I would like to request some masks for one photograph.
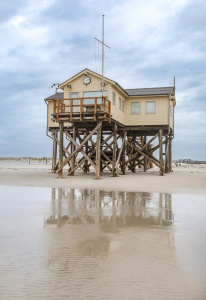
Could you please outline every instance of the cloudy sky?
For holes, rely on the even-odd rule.
[[[206,101],[205,97],[206,77],[206,0],[147,0],[143,1],[135,0],[112,0],[108,1],[82,0],[11,0],[1,1],[0,16],[0,38],[1,42],[0,53],[0,98],[1,102],[0,119],[0,156],[35,156],[39,157],[52,155],[52,141],[46,135],[46,106],[43,99],[56,92],[50,87],[54,83],[60,83],[86,68],[98,72],[98,65],[94,53],[94,37],[101,39],[102,25],[102,14],[105,14],[105,43],[111,47],[107,60],[106,71],[106,76],[116,81],[125,88],[133,88],[167,86],[172,86],[174,75],[176,79],[176,93],[177,105],[175,111],[175,138],[173,144],[173,159],[188,158],[200,160],[206,160]]]

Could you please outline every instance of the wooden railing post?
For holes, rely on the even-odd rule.
[[[71,99],[71,103],[70,106],[71,104],[70,109],[70,123],[72,121],[73,107],[73,99]]]
[[[111,123],[111,102],[109,100],[109,123]]]
[[[83,102],[83,98],[80,98],[80,121],[82,121],[82,108]]]
[[[94,112],[94,121],[96,121],[96,117],[97,107],[97,98],[95,98]]]

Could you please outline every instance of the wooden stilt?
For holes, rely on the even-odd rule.
[[[162,129],[160,129],[159,132],[159,156],[160,170],[160,176],[163,176],[164,174],[163,170],[162,172],[163,165],[163,161],[162,146]]]
[[[153,168],[153,162],[151,161],[149,161],[149,168]],[[148,146],[148,151],[150,151],[152,147],[152,145],[150,143]]]
[[[100,169],[101,155],[101,130],[102,126],[100,126],[97,131],[97,135],[96,150],[96,179],[100,179],[101,173]]]
[[[136,172],[135,163],[136,157],[134,157],[131,162],[132,162],[132,169],[131,169],[134,174]],[[132,139],[133,145],[135,145],[136,135],[133,135],[133,141]],[[132,148],[132,154],[131,152],[132,156],[134,154],[134,150]]]
[[[63,176],[63,166],[62,168],[63,164],[63,121],[60,121],[59,124],[60,138],[59,136],[60,141],[59,150],[59,165],[61,169],[59,173],[59,178],[62,178]]]
[[[65,133],[70,139],[74,144],[75,142],[76,147],[75,151],[71,154],[63,161],[62,166],[59,166],[59,167],[56,172],[57,173],[59,173],[64,166],[71,160],[72,156],[79,152],[79,151],[83,152],[81,153],[86,156],[86,153],[82,150],[81,150],[82,148],[85,144],[98,129],[102,126],[102,122],[100,122],[90,133],[83,142],[79,145],[78,145],[68,133],[66,130]]]
[[[89,171],[88,160],[86,160],[84,166],[84,173],[90,172]],[[88,156],[89,153],[88,140],[85,145],[85,152]],[[86,139],[86,133],[88,136],[88,131],[86,131],[85,136]]]
[[[123,174],[124,176],[125,174],[125,167],[126,169],[125,160],[125,139],[123,142],[123,147],[121,159],[121,170]]]
[[[114,178],[116,175],[116,158],[117,142],[117,126],[115,122],[113,129],[115,133],[113,139],[113,153],[112,168],[112,174]]]
[[[75,155],[73,155],[73,157],[71,159],[71,169],[73,169],[75,165]],[[73,126],[73,138],[75,142],[76,140],[76,128],[77,127]],[[75,147],[76,148],[74,143],[71,143],[71,154],[75,151]],[[74,176],[74,172],[73,172],[69,175]]]
[[[164,162],[165,173],[168,173],[169,171],[169,137],[167,137],[167,140],[165,146],[165,164]]]
[[[102,159],[100,159],[100,171],[102,174],[103,170],[103,164]],[[102,153],[102,146],[104,139],[102,134],[101,136],[101,142],[100,149]],[[101,157],[101,153],[100,156]]]
[[[147,169],[147,165],[148,161],[144,156],[144,171],[145,173]],[[144,136],[144,146],[146,143],[146,138],[148,137]]]
[[[56,168],[57,162],[56,163],[57,157],[57,143],[56,138],[57,140],[58,132],[56,131],[52,133],[54,134],[52,135],[54,135],[56,139],[53,139],[53,153],[52,168],[52,173],[55,173],[56,172]]]
[[[120,169],[121,167],[121,171],[125,176],[125,140],[127,133],[128,132],[123,132],[122,135],[123,137],[122,144],[119,155],[117,161],[117,165],[118,163],[119,158],[121,162]]]
[[[169,172],[172,172],[172,140],[170,137],[169,142]]]

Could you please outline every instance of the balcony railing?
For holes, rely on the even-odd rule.
[[[97,115],[98,113],[102,113],[107,115],[109,119],[109,124],[111,121],[111,102],[107,99],[108,98],[104,96],[102,97],[97,97],[91,98],[93,97],[83,98],[74,98],[56,99],[52,99],[53,101],[53,114],[56,114],[56,119],[58,122],[60,117],[65,115],[65,114],[69,116],[69,121],[72,122],[73,117],[79,115],[80,119],[80,121],[82,121],[83,115],[92,115],[95,122],[97,119]]]

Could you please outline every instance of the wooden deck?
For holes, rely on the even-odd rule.
[[[76,98],[54,99],[50,99],[53,100],[53,120],[59,122],[59,121],[72,122],[93,121],[102,120],[111,123],[111,102],[104,95],[103,97],[99,97],[91,98],[93,97],[81,98]]]

